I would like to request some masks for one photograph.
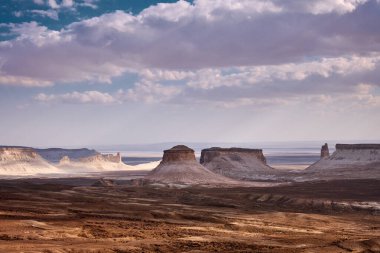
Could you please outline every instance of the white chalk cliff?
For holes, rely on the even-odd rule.
[[[40,174],[47,174],[62,173],[62,171],[56,167],[50,164],[38,154],[35,150],[31,148],[19,147],[0,147],[0,175],[7,176],[24,176]]]
[[[321,170],[344,169],[353,169],[366,168],[371,167],[380,169],[380,144],[336,144],[336,151],[332,155],[323,157],[317,162],[306,169],[309,170]]]
[[[108,155],[97,154],[92,156],[76,159],[71,160],[70,158],[66,156],[62,158],[57,167],[67,172],[90,172],[113,171],[134,170],[134,166],[129,166],[122,162],[121,157],[119,153],[115,155],[107,154]]]
[[[317,162],[305,169],[305,178],[324,179],[365,179],[369,178],[374,179],[380,179],[380,144],[336,144],[336,150],[332,155],[323,157]]]

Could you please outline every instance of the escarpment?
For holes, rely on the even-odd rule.
[[[0,147],[0,175],[16,176],[20,176],[40,174],[45,174],[60,173],[61,171],[57,168],[49,163],[36,152],[33,148],[21,147]]]
[[[380,144],[336,144],[336,150],[333,154],[328,157],[323,157],[323,158],[306,169],[306,171],[318,172],[322,172],[326,174],[330,174],[334,173],[341,178],[352,177],[380,178]]]
[[[120,152],[115,155],[109,154],[98,154],[100,153],[94,155],[77,159],[71,159],[65,155],[60,161],[58,167],[63,169],[67,171],[76,171],[80,172],[81,171],[85,172],[90,171],[108,171],[127,170],[132,169],[132,166],[127,165],[122,162]]]
[[[164,183],[193,184],[224,184],[233,183],[233,180],[224,177],[220,175],[214,173],[204,167],[196,161],[194,150],[191,149],[183,145],[179,145],[164,151],[163,158],[160,164],[151,172],[145,177],[146,180]]]
[[[270,177],[270,176],[277,172],[274,169],[267,165],[265,157],[261,149],[233,148],[224,148],[215,147],[211,148],[202,150],[201,155],[200,161],[202,165],[214,172],[231,178],[248,180],[253,179],[257,179]]]

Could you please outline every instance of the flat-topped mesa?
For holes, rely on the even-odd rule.
[[[170,183],[181,184],[223,184],[236,183],[236,181],[233,181],[220,175],[216,174],[199,164],[195,158],[194,150],[183,145],[179,145],[164,151],[163,158],[160,164],[144,178],[149,181],[172,184]]]
[[[336,150],[366,150],[371,149],[376,150],[380,150],[380,144],[336,144]]]
[[[234,148],[224,148],[215,147],[202,150],[200,162],[204,166],[215,173],[235,179],[251,180],[262,179],[267,179],[273,176],[276,171],[274,169],[267,165],[265,156],[264,155],[262,149]]]
[[[164,151],[162,162],[163,163],[181,162],[186,161],[196,161],[195,154],[194,150],[184,145],[177,145],[170,149]]]
[[[329,157],[325,157],[317,162],[305,169],[308,171],[326,171],[330,169],[331,173],[338,171],[346,171],[347,173],[339,174],[340,176],[363,177],[364,174],[368,178],[372,178],[379,177],[380,173],[380,153],[380,144],[336,144],[336,150]],[[363,170],[367,171],[360,174]]]
[[[321,159],[324,158],[328,157],[330,156],[329,151],[328,145],[326,142],[321,148]]]
[[[242,154],[245,153],[255,157],[259,160],[266,164],[266,159],[263,153],[262,149],[257,149],[241,148],[231,147],[233,148],[229,148],[211,147],[213,148],[204,149],[201,151],[201,155],[200,162],[201,164],[210,162],[212,160],[217,156],[223,155],[226,154],[238,153]]]

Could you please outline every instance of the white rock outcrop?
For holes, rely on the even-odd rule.
[[[119,152],[115,155],[107,154],[106,155],[98,154],[91,156],[73,160],[66,156],[62,158],[57,167],[64,171],[69,172],[94,172],[111,171],[115,171],[134,170],[134,166],[129,166],[122,162],[121,157]]]
[[[380,144],[336,144],[336,151],[332,155],[321,158],[319,161],[313,164],[305,170],[324,170],[347,169],[367,169],[369,168],[380,169]]]
[[[27,176],[41,174],[48,174],[63,173],[60,169],[50,164],[38,154],[35,150],[31,148],[21,147],[0,147],[0,176]]]

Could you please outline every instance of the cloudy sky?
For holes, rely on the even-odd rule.
[[[165,142],[169,141],[238,142],[320,140],[380,140],[380,0],[196,0],[192,1],[114,0],[7,0],[0,2],[0,144],[43,146],[77,146]]]

